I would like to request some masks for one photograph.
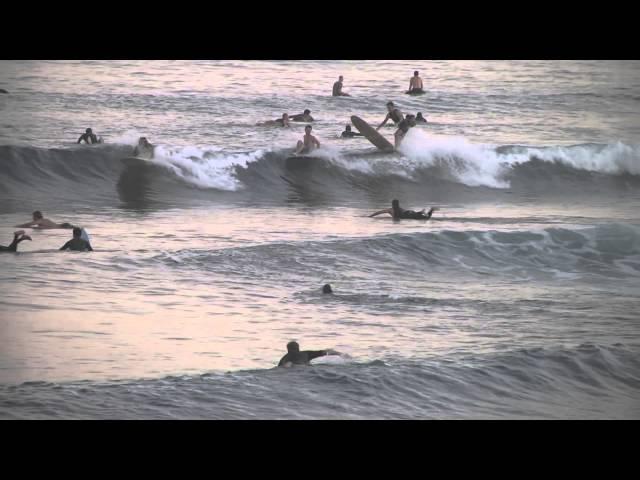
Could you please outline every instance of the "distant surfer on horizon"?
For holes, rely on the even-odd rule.
[[[65,223],[58,224],[48,219],[44,218],[42,213],[39,211],[34,211],[32,214],[32,221],[19,225],[14,226],[17,228],[28,228],[51,229],[68,229],[75,228],[70,223]]]
[[[8,246],[0,246],[0,252],[17,252],[17,247],[19,243],[25,240],[32,240],[30,236],[24,234],[23,229],[18,231],[14,232],[14,237],[12,243]]]
[[[338,81],[337,81],[333,84],[332,95],[333,96],[350,96],[348,93],[342,92],[343,82],[343,77],[344,76],[340,75]]]
[[[150,159],[154,157],[154,151],[155,147],[148,141],[146,137],[140,137],[137,145],[134,149],[133,156],[136,157],[143,156]]]
[[[309,109],[305,109],[303,113],[290,116],[289,117],[291,121],[300,122],[313,122],[314,120]]]
[[[315,136],[311,135],[312,127],[310,124],[305,127],[305,134],[302,141],[298,141],[297,144],[295,153],[300,154],[309,153],[315,149],[320,147],[320,143]]]
[[[82,238],[82,229],[77,227],[73,228],[73,238],[64,244],[59,250],[86,251],[93,251],[90,243]]]
[[[358,136],[363,136],[363,134],[361,133],[353,132],[351,128],[351,125],[346,125],[345,127],[345,131],[342,132],[341,137],[344,138],[350,138]]]
[[[300,351],[299,343],[292,341],[287,344],[287,354],[284,355],[278,364],[278,367],[290,367],[294,365],[309,365],[310,361],[321,356],[334,355],[341,355],[340,353],[332,349],[321,350],[317,351]]]
[[[400,123],[404,118],[402,112],[396,107],[392,101],[388,101],[386,105],[388,110],[388,112],[384,120],[375,130],[378,130],[387,123],[390,118],[396,125]]]
[[[425,209],[418,212],[411,210],[405,210],[401,208],[397,199],[393,199],[392,202],[392,207],[387,209],[383,209],[368,216],[370,217],[374,217],[381,214],[387,213],[391,215],[395,220],[402,219],[430,219],[433,212],[437,209],[433,207],[425,214]]]
[[[266,126],[270,126],[275,125],[283,127],[290,127],[290,119],[288,114],[287,113],[283,113],[281,118],[273,120],[269,120],[262,123],[258,123],[258,125]]]
[[[418,71],[414,71],[414,76],[410,79],[410,83],[408,92],[406,93],[424,93],[423,86],[423,82],[421,78],[419,77],[419,73]]]
[[[99,139],[93,132],[91,128],[87,128],[84,134],[82,134],[79,138],[76,144],[80,144],[83,140],[86,144],[95,144],[102,143],[102,139]]]

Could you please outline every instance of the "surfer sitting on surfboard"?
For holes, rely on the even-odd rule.
[[[21,241],[28,240],[32,240],[30,236],[24,234],[23,229],[18,231],[14,232],[14,238],[12,242],[9,246],[0,246],[0,252],[17,252],[17,246]]]
[[[311,111],[309,109],[305,109],[303,113],[290,116],[289,116],[292,121],[299,122],[313,122],[314,120],[312,116],[310,115]]]
[[[305,127],[305,134],[302,141],[298,141],[295,152],[296,154],[309,153],[316,148],[320,148],[320,144],[315,136],[311,135],[312,127],[310,124]]]
[[[406,92],[410,94],[413,93],[423,93],[423,84],[422,80],[419,76],[419,72],[418,71],[414,71],[414,76],[410,79],[410,83],[408,92]]]
[[[19,225],[14,226],[17,228],[33,228],[48,229],[67,228],[65,229],[73,228],[73,225],[66,223],[58,224],[48,219],[44,218],[42,213],[39,211],[34,211],[32,214],[32,221]]]
[[[350,96],[348,93],[342,92],[343,82],[343,75],[339,76],[339,80],[334,83],[332,91],[332,96]]]
[[[383,209],[368,216],[370,217],[374,217],[381,214],[386,213],[390,214],[394,219],[430,219],[435,208],[433,206],[426,214],[424,209],[419,212],[416,212],[412,210],[405,210],[400,207],[397,198],[392,201],[392,207],[388,209]]]
[[[344,138],[351,138],[357,136],[363,136],[363,134],[361,133],[353,132],[351,129],[351,125],[346,125],[345,127],[345,131],[342,132],[341,137]]]
[[[402,112],[399,109],[395,107],[393,102],[389,101],[386,105],[388,110],[388,112],[384,120],[375,130],[378,130],[387,123],[390,118],[395,124],[397,124],[404,119]]]
[[[93,250],[89,242],[81,238],[83,233],[81,228],[75,227],[73,230],[73,238],[64,244],[59,250],[85,251],[93,251]]]
[[[95,144],[102,143],[102,140],[100,139],[93,133],[91,128],[87,128],[84,134],[81,135],[77,142],[79,144],[83,141],[87,144]]]
[[[153,158],[154,154],[154,146],[148,141],[146,137],[140,137],[137,145],[134,149],[133,156],[138,157]]]

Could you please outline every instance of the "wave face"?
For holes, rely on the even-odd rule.
[[[291,163],[286,152],[260,150],[248,152],[229,153],[210,147],[159,147],[154,160],[126,163],[123,159],[131,155],[131,146],[123,145],[61,149],[44,149],[14,146],[0,146],[0,186],[8,201],[17,204],[34,197],[51,202],[86,201],[99,204],[171,204],[194,201],[261,201],[279,204],[292,190],[302,197],[318,198],[327,203],[351,203],[374,196],[385,199],[399,192],[411,199],[441,202],[451,200],[482,201],[516,194],[558,197],[596,195],[603,196],[636,195],[640,189],[640,157],[638,148],[622,144],[543,148],[516,146],[475,146],[463,140],[422,139],[420,131],[408,138],[401,154],[391,156],[364,152],[340,153],[320,150],[315,157]]]
[[[62,418],[67,419],[135,419],[146,418],[169,419],[363,419],[521,418],[564,419],[640,418],[640,407],[637,400],[640,389],[640,357],[634,348],[620,344],[610,345],[582,344],[571,347],[520,349],[507,352],[463,357],[456,359],[435,357],[412,361],[392,359],[378,360],[363,364],[346,361],[327,360],[309,368],[278,369],[192,376],[175,376],[151,380],[98,383],[94,382],[62,383],[30,382],[14,386],[0,386],[0,419]]]

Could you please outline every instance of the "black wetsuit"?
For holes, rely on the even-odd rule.
[[[327,350],[321,350],[319,351],[300,351],[296,353],[288,353],[284,356],[283,356],[278,365],[279,367],[284,365],[289,362],[296,365],[304,365],[309,364],[310,361],[316,358],[327,355]]]
[[[74,238],[70,240],[62,247],[58,250],[86,251],[93,251],[92,247],[91,247],[90,243],[80,238]]]
[[[83,140],[88,144],[95,144],[99,143],[98,139],[96,135],[92,133],[90,134],[86,133],[81,135],[77,143],[79,144]]]
[[[396,211],[394,209],[393,218],[396,219],[430,219],[434,210],[432,207],[426,214],[423,212],[416,212],[412,210],[406,210],[400,209]]]
[[[14,235],[14,238],[12,242],[9,246],[0,246],[0,252],[17,252],[17,246],[23,239],[21,235]]]

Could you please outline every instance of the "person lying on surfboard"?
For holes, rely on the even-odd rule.
[[[342,132],[341,137],[344,138],[351,138],[357,136],[363,136],[363,134],[351,131],[351,125],[346,125],[345,127],[345,131]]]
[[[290,125],[289,120],[290,122],[289,116],[287,113],[283,113],[281,118],[273,120],[269,120],[262,123],[258,123],[257,125],[268,126],[277,125],[275,126],[286,127],[290,127]]]
[[[287,344],[287,354],[283,356],[278,364],[278,367],[290,367],[294,365],[308,365],[310,361],[321,356],[334,355],[341,355],[340,353],[332,349],[321,350],[317,351],[300,351],[299,343],[292,341]]]
[[[32,221],[19,225],[14,226],[17,228],[29,228],[52,229],[57,229],[62,228],[67,229],[74,228],[72,224],[66,223],[58,224],[48,219],[44,218],[42,213],[39,211],[34,211],[32,214]]]
[[[393,102],[389,101],[386,105],[388,110],[388,112],[384,120],[375,130],[378,130],[387,123],[390,118],[395,124],[399,124],[404,118],[402,113],[399,109],[395,107]]]
[[[137,145],[134,149],[133,156],[135,157],[143,155],[149,158],[153,158],[154,154],[154,146],[148,141],[146,137],[140,137]]]
[[[410,128],[414,127],[416,124],[415,118],[412,114],[408,114],[398,125],[398,130],[394,134],[395,148],[397,149],[408,132]]]
[[[81,238],[82,234],[82,229],[77,227],[73,228],[73,238],[64,244],[59,250],[86,251],[93,251],[93,250],[89,242]]]
[[[0,252],[17,252],[17,247],[19,243],[25,240],[32,240],[30,236],[24,234],[23,229],[18,231],[14,232],[14,237],[12,243],[8,246],[0,246]]]
[[[315,136],[311,135],[312,127],[310,124],[305,127],[305,134],[302,141],[298,141],[297,144],[295,154],[300,154],[309,153],[315,149],[320,147],[320,143]]]
[[[370,217],[374,217],[381,214],[386,213],[390,214],[394,219],[430,219],[433,212],[437,209],[433,207],[425,214],[425,209],[421,210],[420,212],[416,212],[412,210],[405,210],[401,208],[397,199],[393,199],[392,202],[392,207],[388,209],[383,209],[368,216]]]
[[[314,120],[312,116],[310,115],[311,111],[309,109],[305,109],[303,113],[290,116],[289,116],[291,121],[300,122],[313,122]]]
[[[414,93],[418,92],[422,93],[423,91],[423,84],[422,80],[419,76],[419,72],[418,71],[414,71],[414,75],[410,80],[410,82],[409,89],[407,93]]]
[[[332,91],[332,96],[350,96],[348,93],[342,92],[343,82],[343,76],[341,75],[338,80],[334,83]]]

